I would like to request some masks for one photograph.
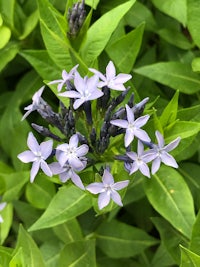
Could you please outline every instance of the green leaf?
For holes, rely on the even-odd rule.
[[[9,267],[26,267],[24,262],[24,258],[23,249],[21,248],[19,248],[15,255],[14,255],[9,263]]]
[[[24,39],[33,31],[36,26],[38,22],[39,16],[37,8],[26,20],[24,24],[24,27],[22,35],[19,38],[19,40],[23,40]]]
[[[183,26],[186,26],[187,18],[187,0],[175,0],[177,1],[171,0],[164,1],[162,0],[152,0],[153,4],[161,11],[166,14],[174,18],[183,24]]]
[[[171,257],[172,257],[176,264],[180,264],[180,258],[181,254],[180,253],[179,246],[180,244],[186,246],[188,245],[188,241],[187,243],[186,238],[173,228],[167,221],[162,218],[156,217],[151,218],[151,219],[159,232],[161,239],[161,241],[163,245]]]
[[[115,220],[109,221],[111,222],[104,221],[96,231],[95,236],[97,240],[97,246],[100,247],[103,252],[107,255],[112,258],[123,258],[132,257],[143,252],[147,248],[156,244],[157,240],[150,236],[144,231],[140,229]]]
[[[192,64],[192,70],[195,72],[200,72],[200,57],[197,57],[193,59]]]
[[[60,225],[54,227],[53,230],[58,238],[64,242],[65,244],[70,243],[81,240],[83,237],[80,226],[76,218],[73,219],[68,221]]]
[[[96,9],[98,4],[100,1],[101,0],[87,0],[85,1],[86,5],[92,6],[91,7],[94,9]]]
[[[8,247],[6,247],[0,246],[0,266],[5,267],[9,266],[9,263],[12,257],[12,255],[13,249],[12,249]]]
[[[96,266],[95,251],[95,241],[93,240],[87,240],[83,241],[79,241],[67,244],[62,251],[60,256],[59,267],[67,267],[65,266],[74,267],[84,267],[82,266],[94,267]]]
[[[2,17],[4,22],[13,30],[14,28],[14,18],[15,0],[11,0],[3,1],[5,0],[0,0],[0,8]]]
[[[106,48],[106,51],[111,59],[117,66],[120,71],[124,73],[130,73],[134,64],[140,49],[145,24],[143,22],[142,24],[138,26],[138,27],[127,34]]]
[[[155,253],[154,251],[154,255],[150,266],[153,267],[158,267],[173,266],[175,263],[171,256],[169,254],[164,245],[161,242],[161,244],[156,251]]]
[[[39,9],[40,17],[40,23],[42,35],[45,45],[49,54],[51,58],[56,64],[59,68],[63,69],[72,67],[71,59],[68,51],[70,47],[69,41],[68,41],[66,36],[67,26],[64,16],[61,16],[58,11],[54,9],[52,5],[46,0],[37,0]]]
[[[200,10],[200,0],[187,0],[187,26],[194,42],[199,48],[200,46],[200,38],[199,34],[200,20],[199,14]]]
[[[7,203],[7,204],[1,213],[2,217],[4,221],[5,222],[1,223],[0,228],[0,243],[3,244],[7,237],[8,237],[13,220],[13,207],[11,203]]]
[[[36,244],[32,238],[26,231],[23,227],[24,226],[20,225],[19,231],[16,248],[15,247],[14,256],[22,248],[24,256],[24,258],[25,266],[34,267],[38,266],[43,267],[45,267],[45,265],[40,251]]]
[[[135,2],[135,0],[131,0],[127,2],[114,8],[110,11],[105,14],[98,19],[93,24],[89,29],[87,33],[87,38],[85,42],[81,47],[80,52],[80,54],[83,59],[86,63],[87,65],[91,65],[94,62],[104,49],[114,31],[122,18]]]
[[[189,121],[200,122],[200,105],[196,105],[191,107],[179,109],[178,113],[177,114],[177,118],[183,121]]]
[[[7,44],[10,39],[11,35],[11,31],[8,27],[3,25],[3,26],[0,27],[0,37],[1,35],[0,44],[0,49],[2,49]]]
[[[181,263],[180,267],[196,267],[200,266],[200,256],[194,253],[188,249],[180,245],[181,253]]]
[[[71,185],[72,186],[64,186],[60,188],[60,189],[54,197],[45,211],[41,217],[31,226],[29,230],[32,231],[40,229],[47,228],[58,225],[74,218],[88,210],[92,206],[90,196],[88,195],[83,191],[75,186]]]
[[[16,55],[19,51],[20,48],[18,43],[14,42],[9,42],[4,48],[0,50],[0,59],[1,57],[0,64],[0,71],[2,71],[7,64],[14,59]]]
[[[170,102],[168,104],[163,111],[160,117],[160,122],[163,128],[164,128],[171,124],[172,123],[174,123],[176,119],[178,107],[179,90],[174,95]]]
[[[168,221],[180,232],[184,235],[189,238],[191,237],[191,232],[192,226],[195,220],[195,216],[194,209],[193,199],[188,187],[182,176],[175,170],[169,167],[162,165],[157,174],[153,175],[152,179],[144,179],[144,186],[146,194],[151,204],[155,210],[159,213]]]
[[[45,175],[40,174],[38,177],[34,182],[35,183],[28,183],[26,189],[26,196],[27,200],[31,203],[33,207],[35,207],[39,209],[44,209],[48,206],[56,192],[55,187],[53,183],[46,179]]]
[[[200,213],[199,211],[195,222],[193,226],[192,233],[192,235],[189,248],[191,251],[199,255],[200,257]]]
[[[198,74],[192,72],[191,66],[192,65],[179,62],[161,62],[135,69],[134,71],[139,74],[149,78],[160,83],[168,86],[173,89],[178,90],[183,93],[188,94],[193,94],[199,91],[200,89],[200,79]]]

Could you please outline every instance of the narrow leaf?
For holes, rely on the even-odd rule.
[[[188,249],[182,246],[180,246],[181,252],[181,263],[180,267],[196,267],[200,266],[200,256],[194,253]]]
[[[190,33],[195,44],[199,47],[200,47],[200,38],[199,34],[200,22],[200,15],[199,17],[200,11],[200,0],[187,0],[187,25]]]

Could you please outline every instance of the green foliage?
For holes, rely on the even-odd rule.
[[[45,0],[0,0],[0,161],[0,202],[6,202],[7,206],[0,213],[4,222],[0,224],[0,267],[62,267],[66,266],[87,267],[119,267],[123,266],[146,267],[162,267],[171,266],[189,267],[200,266],[200,176],[200,53],[200,0],[108,0],[86,0],[86,18],[77,35],[73,37],[68,34],[69,28],[67,17],[68,11],[77,1]],[[151,116],[145,128],[154,143],[156,129],[163,134],[166,145],[176,138],[181,136],[181,143],[172,153],[179,165],[177,170],[163,164],[157,173],[149,179],[138,172],[130,176],[124,169],[123,163],[115,160],[112,154],[121,155],[126,153],[123,144],[123,135],[111,138],[109,147],[101,157],[93,152],[90,166],[79,174],[85,185],[101,179],[97,173],[103,164],[110,164],[115,181],[130,180],[129,187],[119,192],[124,206],[121,208],[112,202],[100,212],[98,206],[98,197],[76,187],[69,182],[63,184],[57,176],[49,178],[39,172],[34,182],[30,184],[30,165],[21,163],[16,156],[27,149],[26,141],[32,122],[48,127],[55,134],[64,138],[64,134],[47,123],[35,111],[23,123],[21,119],[24,112],[24,107],[28,106],[34,93],[45,83],[44,99],[51,105],[53,110],[57,113],[59,100],[68,105],[69,101],[57,95],[57,85],[48,85],[49,81],[61,79],[63,70],[70,71],[77,63],[81,75],[91,75],[87,68],[93,67],[105,74],[105,68],[110,60],[115,64],[117,73],[130,73],[133,77],[127,84],[131,88],[121,105],[122,107],[133,92],[136,103],[148,96],[150,98],[143,113]],[[76,118],[79,129],[91,130],[82,111]],[[95,123],[99,133],[102,113],[94,104],[91,108],[95,114]],[[44,141],[43,137],[35,133],[39,141]],[[112,96],[117,97],[119,92],[112,91]],[[98,162],[94,163],[99,156]]]

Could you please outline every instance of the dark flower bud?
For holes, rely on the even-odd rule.
[[[125,98],[127,94],[130,89],[130,87],[128,87],[125,92],[124,90],[115,100],[116,106],[120,104],[121,102],[122,104],[122,102]]]
[[[49,129],[42,126],[38,125],[34,123],[31,124],[31,125],[37,132],[46,137],[49,137],[55,140],[60,142],[61,141],[63,140],[58,136],[52,133],[52,131],[51,133]]]
[[[96,131],[94,127],[93,127],[91,132],[90,135],[90,139],[92,146],[95,146],[96,142]]]
[[[134,113],[135,117],[136,118],[140,117],[142,114],[144,110],[146,104],[149,100],[149,97],[148,97],[144,99],[140,102],[134,105],[132,109]]]
[[[132,108],[134,104],[134,94],[132,93],[128,102],[129,103],[127,103],[130,108]]]

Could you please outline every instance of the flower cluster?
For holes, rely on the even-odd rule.
[[[51,107],[42,97],[44,86],[35,93],[32,99],[32,104],[25,108],[26,112],[21,120],[24,120],[32,111],[37,111],[48,124],[52,125],[51,129],[32,123],[32,127],[42,135],[51,139],[39,144],[33,134],[29,132],[27,143],[29,150],[20,153],[18,157],[22,162],[27,163],[32,162],[30,181],[33,182],[40,168],[47,176],[58,175],[61,182],[66,182],[70,179],[77,186],[82,190],[86,190],[93,194],[99,194],[98,201],[99,210],[109,205],[111,198],[117,205],[122,206],[121,196],[117,191],[122,189],[128,186],[129,180],[115,182],[104,155],[106,153],[112,161],[116,160],[123,161],[125,169],[131,175],[139,170],[144,176],[151,177],[150,173],[155,174],[163,163],[176,169],[178,166],[174,158],[168,153],[178,146],[180,139],[179,137],[167,145],[165,145],[164,139],[161,133],[157,131],[155,133],[157,144],[153,143],[147,132],[142,128],[149,121],[150,115],[143,115],[144,108],[149,99],[147,97],[138,103],[134,103],[134,94],[128,94],[130,87],[126,88],[124,84],[133,77],[129,74],[125,74],[121,73],[116,76],[116,70],[112,60],[107,65],[105,74],[91,68],[89,69],[93,76],[89,77],[87,76],[83,77],[78,73],[78,64],[68,73],[63,69],[62,78],[48,83],[50,87],[56,85],[60,102],[59,112],[54,112]],[[95,181],[90,184],[85,184],[81,177],[81,171],[88,167],[97,163],[102,163],[103,170],[102,182]],[[124,145],[125,155],[112,155],[112,150],[109,150],[109,146],[117,135],[124,135]],[[137,140],[137,152],[131,150],[134,139]],[[62,101],[67,97],[69,105],[65,106]],[[111,91],[119,91],[117,98],[111,95],[116,93]],[[58,131],[53,131],[55,126],[61,133],[59,137]],[[128,98],[125,105],[122,103]],[[53,139],[56,144],[54,149]],[[151,172],[149,168],[151,162]]]

